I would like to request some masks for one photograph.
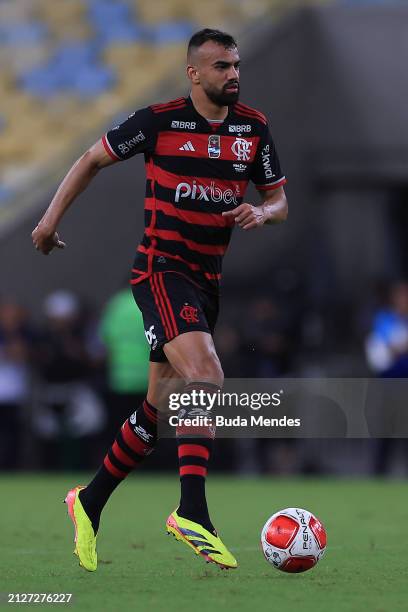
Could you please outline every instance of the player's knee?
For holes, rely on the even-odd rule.
[[[196,362],[192,362],[188,367],[185,378],[187,383],[201,381],[206,382],[210,382],[220,387],[222,387],[224,379],[224,374],[219,360],[217,356],[210,353],[204,356]]]

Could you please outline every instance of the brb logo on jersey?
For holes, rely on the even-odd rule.
[[[194,130],[196,129],[196,122],[191,122],[179,121],[173,120],[171,123],[171,128],[177,129]]]
[[[194,179],[192,183],[182,182],[177,185],[175,196],[175,202],[178,203],[183,198],[187,198],[194,200],[216,203],[223,202],[226,204],[233,204],[238,207],[238,199],[241,195],[239,185],[235,185],[235,191],[228,189],[223,190],[216,185],[214,181],[211,181],[210,185],[206,186],[198,184]]]
[[[237,137],[231,147],[232,152],[234,153],[239,161],[249,161],[251,152],[252,142],[245,139]]]
[[[244,132],[248,133],[251,132],[251,125],[247,124],[242,124],[244,125],[229,125],[229,132],[232,133],[236,133],[241,134],[239,133]]]

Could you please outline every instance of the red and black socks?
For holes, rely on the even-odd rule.
[[[207,419],[211,418],[211,413],[207,411],[205,407],[192,406],[179,411],[179,424],[176,429],[181,489],[180,503],[177,513],[183,517],[199,523],[211,532],[215,531],[210,519],[206,500],[205,485],[209,461],[213,447],[215,434],[215,427],[206,424],[193,426],[185,426],[182,420],[189,419],[199,416]],[[213,393],[220,389],[214,385],[193,383],[184,388],[184,394],[194,390],[203,390]]]
[[[126,477],[136,467],[153,451],[157,441],[157,428],[158,414],[156,409],[145,400],[140,408],[129,417],[121,427],[113,444],[106,455],[102,465],[91,482],[79,493],[79,497],[86,513],[92,522],[95,534],[99,527],[100,514],[113,491]]]
[[[101,513],[111,494],[133,469],[137,467],[153,450],[156,444],[158,435],[157,431],[158,411],[145,400],[140,408],[127,419],[119,431],[101,466],[92,481],[78,494],[86,513],[92,522],[96,534],[98,530]],[[199,523],[211,532],[215,531],[210,519],[206,500],[205,485],[209,460],[212,452],[216,428],[209,424],[194,426],[177,425],[176,432],[178,450],[181,493],[178,514],[183,517]],[[203,406],[192,405],[184,410],[183,419],[192,418],[200,415],[211,420],[211,413]],[[186,393],[195,390],[213,393],[218,392],[219,386],[203,383],[188,384],[184,391]]]

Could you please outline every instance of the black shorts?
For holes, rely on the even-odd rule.
[[[219,299],[218,295],[204,291],[182,274],[173,272],[158,272],[152,274],[149,278],[132,286],[133,296],[143,316],[146,338],[151,348],[149,361],[158,362],[168,361],[162,348],[165,344],[180,334],[192,331],[204,331],[213,334],[218,316],[219,304]]]

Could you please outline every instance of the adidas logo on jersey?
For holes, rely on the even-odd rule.
[[[191,141],[188,141],[180,147],[179,146],[179,150],[191,151],[195,151],[195,149]]]

